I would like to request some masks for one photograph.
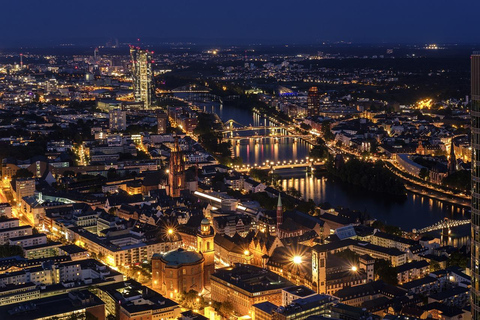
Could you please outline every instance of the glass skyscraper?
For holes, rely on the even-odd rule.
[[[149,109],[154,101],[155,95],[154,80],[152,68],[152,54],[154,53],[147,50],[143,50],[137,47],[131,46],[130,49],[132,68],[133,88],[135,101],[144,103],[144,108]]]
[[[471,228],[471,236],[472,240],[471,253],[472,286],[471,290],[472,312],[472,319],[480,319],[480,286],[479,288],[480,272],[479,268],[480,262],[480,52],[474,52],[471,58],[471,109],[472,143],[472,197]]]

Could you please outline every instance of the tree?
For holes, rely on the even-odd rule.
[[[397,272],[395,267],[393,267],[390,261],[381,259],[376,259],[375,263],[374,268],[375,273],[378,278],[388,284],[395,285],[399,284],[398,283]]]
[[[309,131],[313,128],[309,125],[305,123],[301,123],[300,127],[304,130]]]
[[[33,177],[33,173],[26,169],[23,168],[18,170],[17,171],[13,177],[11,178],[16,179],[27,178],[31,178]]]
[[[0,258],[15,256],[24,256],[24,252],[21,246],[14,245],[10,245],[6,244],[8,245],[1,245],[0,248]]]
[[[335,137],[331,130],[331,125],[330,121],[324,121],[322,124],[321,131],[323,136],[326,141],[330,141],[334,139]]]
[[[294,187],[290,187],[286,192],[293,197],[297,198],[301,198],[302,195],[300,191],[296,190]]]
[[[426,168],[424,167],[420,169],[419,176],[422,180],[428,180],[429,174],[429,170]]]
[[[180,296],[181,305],[186,308],[196,310],[200,309],[204,304],[204,299],[203,297],[198,295],[198,292],[194,290],[190,290],[190,291],[186,293],[182,293]]]
[[[464,170],[460,170],[462,171],[457,171],[448,175],[448,176],[443,179],[442,184],[446,186],[464,191],[469,191],[471,187],[471,175],[470,171]]]
[[[107,172],[107,178],[110,180],[114,180],[112,179],[118,178],[117,170],[116,169],[112,167],[113,168],[109,168],[109,170]]]
[[[250,177],[256,180],[260,181],[264,183],[268,181],[269,177],[269,175],[268,170],[256,169],[258,168],[251,168],[249,172]]]
[[[382,222],[378,220],[377,220],[373,222],[372,227],[380,230],[386,233],[392,234],[393,235],[400,236],[403,234],[402,233],[401,229],[397,226],[387,225]]]
[[[310,151],[309,153],[309,157],[315,159],[327,159],[329,155],[329,150],[328,148],[322,140],[323,144],[318,144],[313,147]]]
[[[451,267],[452,266],[460,267],[460,268],[464,269],[467,267],[468,261],[468,257],[463,254],[459,251],[454,251],[449,257],[447,261],[447,266]]]
[[[212,305],[215,310],[220,313],[223,317],[228,319],[232,315],[234,311],[233,305],[229,300],[222,302],[213,301]]]
[[[430,272],[434,272],[440,270],[441,268],[440,264],[437,261],[431,260],[429,268],[430,270]]]
[[[63,177],[75,177],[75,172],[71,170],[66,170],[65,172],[64,170]]]

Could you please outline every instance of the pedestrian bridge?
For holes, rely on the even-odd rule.
[[[471,221],[470,219],[462,220],[456,220],[444,219],[430,226],[418,230],[416,229],[412,229],[413,233],[420,234],[427,233],[433,231],[446,229],[450,229],[450,228],[469,224]]]

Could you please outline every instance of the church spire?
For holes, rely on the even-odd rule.
[[[455,157],[454,142],[452,137],[450,149],[450,154],[448,166],[448,173],[451,174],[455,172],[456,170],[456,159]]]
[[[277,223],[277,231],[276,229],[277,235],[279,235],[280,227],[283,222],[283,208],[281,200],[281,196],[279,192],[277,207],[276,213]]]

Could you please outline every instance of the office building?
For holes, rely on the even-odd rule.
[[[233,304],[234,311],[242,315],[248,315],[251,310],[253,305],[259,303],[267,301],[278,306],[282,303],[282,289],[293,286],[293,284],[284,278],[272,272],[252,265],[237,264],[233,267],[230,267],[217,270],[211,277],[211,294],[212,300],[220,302],[229,301]]]
[[[154,80],[152,66],[152,52],[141,49],[138,47],[131,46],[130,51],[132,67],[132,73],[134,97],[136,102],[143,102],[145,110],[151,107],[155,99],[155,95]]]

